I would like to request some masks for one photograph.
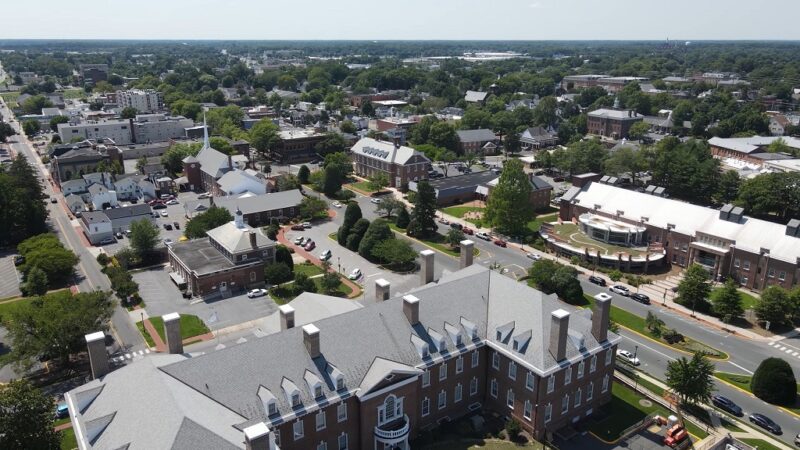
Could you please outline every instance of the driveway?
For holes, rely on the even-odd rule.
[[[173,312],[196,315],[202,319],[210,329],[217,330],[264,317],[277,310],[277,305],[268,297],[261,297],[249,300],[245,294],[228,298],[205,301],[200,299],[184,299],[177,287],[170,279],[168,267],[164,267],[133,273],[133,278],[139,285],[139,292],[146,305],[145,309],[149,316],[159,316]]]
[[[0,253],[0,299],[20,296],[21,294],[19,287],[20,281],[19,275],[13,263],[13,259],[14,253],[8,252]]]

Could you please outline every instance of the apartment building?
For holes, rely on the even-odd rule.
[[[743,287],[760,291],[771,284],[792,289],[800,280],[800,220],[792,219],[785,225],[744,216],[742,208],[726,205],[719,210],[596,182],[591,182],[579,187],[574,187],[561,197],[560,218],[564,221],[577,220],[584,212],[644,228],[642,239],[649,245],[663,246],[664,260],[681,267],[697,263],[706,269],[715,280],[731,276]]]
[[[621,338],[608,330],[610,299],[597,299],[594,312],[579,310],[498,273],[474,264],[433,281],[433,251],[422,252],[421,287],[401,297],[392,297],[388,281],[376,280],[376,303],[308,323],[287,304],[279,308],[281,331],[198,356],[190,356],[168,336],[181,336],[176,313],[164,317],[170,355],[150,355],[109,373],[100,336],[87,335],[94,380],[65,394],[81,448],[117,448],[124,445],[148,448],[238,449],[407,449],[420,431],[480,411],[515,419],[536,438],[587,418],[610,400],[615,350]],[[148,393],[149,402],[132,401],[143,392]],[[137,427],[130,427],[132,417],[138,417]]]
[[[79,67],[82,78],[84,82],[89,82],[96,83],[100,81],[104,81],[108,79],[109,71],[109,66],[106,64],[80,64]]]
[[[145,90],[136,89],[132,90],[120,90],[116,91],[116,102],[119,108],[125,108],[130,107],[135,109],[140,113],[150,113],[159,111],[164,109],[163,97],[162,93],[151,89]]]
[[[355,167],[355,174],[367,178],[383,173],[387,176],[390,187],[399,187],[406,185],[410,182],[427,178],[427,173],[430,168],[431,161],[422,153],[417,151],[412,148],[369,138],[361,138],[351,149],[352,157]]]

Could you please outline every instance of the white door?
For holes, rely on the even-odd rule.
[[[220,283],[220,292],[224,292],[227,291],[227,282],[224,282],[224,281]]]

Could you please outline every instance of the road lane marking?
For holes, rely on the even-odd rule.
[[[622,335],[622,337],[629,340],[633,342],[637,345],[648,349],[673,361],[676,361],[677,359],[673,357],[651,347],[634,339],[624,335]]]
[[[769,346],[771,347],[775,345],[775,342],[769,342],[768,345]]]
[[[730,364],[746,372],[751,375],[753,374],[753,372],[733,362],[729,361],[728,361]]]

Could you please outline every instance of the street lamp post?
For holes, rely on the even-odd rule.
[[[634,372],[635,374],[634,378],[635,384],[634,391],[637,392],[638,392],[638,377],[639,377],[638,373]],[[637,356],[638,352],[638,345],[635,345],[634,357],[634,361],[636,361]]]
[[[341,274],[341,268],[340,257],[337,256],[338,273]]]

